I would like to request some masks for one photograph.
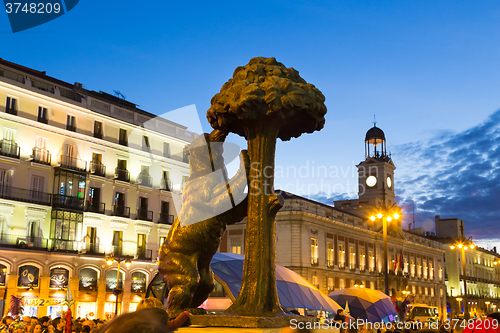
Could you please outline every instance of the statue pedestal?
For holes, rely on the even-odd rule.
[[[274,317],[251,317],[232,315],[189,315],[189,322],[190,326],[178,328],[178,332],[183,333],[199,333],[203,332],[224,333],[279,333],[282,328],[289,327],[312,327],[316,324],[319,329],[319,324],[316,317],[306,317],[290,315],[286,315]],[[320,331],[327,331],[323,329]]]

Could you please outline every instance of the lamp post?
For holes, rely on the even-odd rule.
[[[396,220],[401,216],[396,212],[392,214],[392,215],[388,213],[388,209],[384,209],[385,213],[380,212],[375,215],[370,217],[371,221],[375,221],[377,218],[382,219],[383,223],[383,235],[384,257],[384,270],[385,294],[389,296],[389,285],[388,270],[388,266],[387,233],[387,223],[391,222],[393,218]]]
[[[129,268],[131,264],[131,260],[128,256],[124,257],[119,257],[112,255],[106,259],[106,263],[110,266],[114,263],[112,262],[117,262],[117,273],[116,286],[112,293],[116,296],[115,305],[115,317],[117,316],[118,312],[118,300],[119,296],[122,291],[119,286],[120,269],[120,265],[123,261],[127,268]]]
[[[489,311],[489,307],[490,301],[487,301],[485,302],[486,306],[486,313],[490,312]]]
[[[461,225],[461,236],[456,245],[450,245],[450,249],[455,250],[453,249],[457,248],[461,250],[462,272],[463,281],[464,289],[464,319],[469,321],[470,316],[469,311],[467,290],[466,273],[466,262],[465,251],[471,249],[472,251],[475,247],[470,237],[465,239],[464,232],[463,222]]]
[[[461,297],[457,297],[456,300],[457,301],[459,302],[459,313],[462,312],[461,303],[463,299]],[[464,319],[465,317],[465,312],[464,314]]]

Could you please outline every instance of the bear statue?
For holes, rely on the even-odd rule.
[[[214,288],[213,274],[210,268],[211,259],[216,252],[227,225],[242,221],[247,213],[247,199],[244,191],[248,183],[249,161],[247,151],[243,150],[240,155],[240,168],[232,179],[228,180],[222,154],[226,135],[217,129],[211,133],[199,135],[188,147],[190,176],[185,185],[182,194],[182,206],[178,215],[169,231],[168,235],[161,247],[159,256],[158,269],[164,280],[168,289],[167,308],[170,317],[174,318],[180,313],[186,310],[193,314],[199,314],[206,313],[203,309],[198,308],[207,298]]]

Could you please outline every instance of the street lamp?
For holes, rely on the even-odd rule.
[[[488,301],[485,301],[486,307],[486,313],[490,312],[489,311],[489,304],[492,302]]]
[[[404,296],[405,299],[410,293],[411,292],[407,290],[403,290],[402,292]]]
[[[461,303],[463,299],[461,297],[457,297],[456,300],[457,301],[459,302],[459,312],[463,311],[460,309],[462,309],[461,307]],[[464,319],[465,317],[465,303],[464,305]]]
[[[458,243],[450,245],[450,249],[453,250],[457,248],[461,250],[462,271],[464,290],[464,319],[468,321],[470,317],[469,314],[469,308],[467,299],[468,295],[467,294],[466,271],[466,266],[465,251],[471,249],[472,251],[475,247],[470,237],[465,239],[464,232],[463,222],[461,225],[461,236],[459,240],[458,238]]]
[[[107,265],[110,266],[114,263],[112,262],[117,262],[118,267],[117,268],[117,273],[116,286],[112,293],[116,296],[115,305],[115,317],[117,316],[118,312],[118,299],[119,295],[122,291],[119,286],[120,266],[120,265],[123,261],[125,265],[128,269],[129,268],[131,264],[131,259],[127,256],[123,257],[119,257],[111,255],[106,260]]]
[[[384,208],[383,210],[379,212],[375,215],[370,217],[371,221],[375,221],[377,218],[382,219],[383,223],[383,233],[384,255],[384,270],[385,294],[389,296],[389,289],[388,266],[387,233],[387,223],[397,219],[401,216],[396,212],[393,211],[391,214],[391,209]]]

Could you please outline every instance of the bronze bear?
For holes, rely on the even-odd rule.
[[[207,298],[214,288],[213,274],[210,268],[211,259],[216,252],[227,225],[241,221],[247,214],[247,200],[244,190],[248,184],[249,160],[246,149],[242,151],[240,157],[240,168],[232,179],[228,181],[222,155],[222,145],[227,135],[216,129],[210,134],[204,134],[195,139],[188,148],[190,171],[190,176],[185,185],[182,195],[183,203],[181,209],[160,249],[158,268],[163,277],[169,292],[167,300],[167,310],[170,316],[175,318],[179,313],[186,310],[193,314],[205,313],[204,309],[197,309]]]

